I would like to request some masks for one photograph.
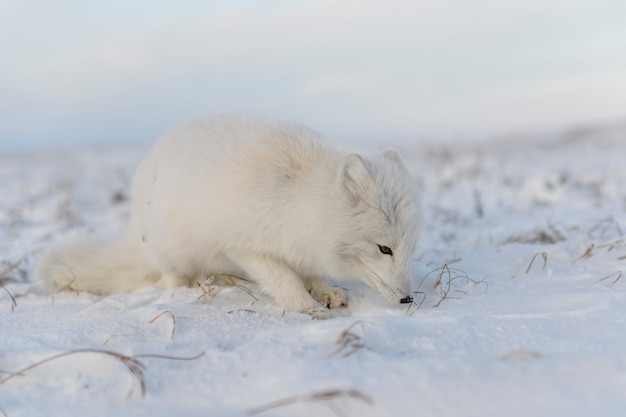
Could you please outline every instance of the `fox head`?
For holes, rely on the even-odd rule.
[[[336,255],[336,265],[341,269],[340,274],[346,278],[361,280],[376,290],[391,303],[407,303],[412,301],[412,283],[411,260],[417,241],[419,229],[419,212],[416,186],[408,170],[395,150],[387,150],[370,158],[365,158],[355,154],[348,155],[344,159],[335,181],[336,199],[335,203],[339,206],[338,224],[335,225],[341,236],[336,236],[337,247],[333,250]]]

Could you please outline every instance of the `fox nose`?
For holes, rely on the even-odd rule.
[[[401,304],[412,303],[413,301],[413,297],[409,296],[403,297],[400,301]]]

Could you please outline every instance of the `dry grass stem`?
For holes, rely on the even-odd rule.
[[[458,257],[459,258],[455,258],[448,260],[447,260],[443,263],[448,266],[458,263],[462,261],[462,258]]]
[[[72,355],[87,353],[104,355],[115,359],[124,365],[140,388],[141,397],[145,396],[146,391],[145,376],[144,374],[145,366],[138,358],[152,358],[172,360],[194,360],[204,355],[202,354],[192,357],[178,357],[155,354],[146,354],[131,356],[123,355],[113,351],[100,349],[91,349],[87,348],[74,350],[54,355],[30,365],[17,371],[9,373],[6,377],[0,379],[0,384],[3,384],[12,379],[19,376],[23,376],[26,372],[50,362]],[[133,393],[133,389],[128,394],[129,398]]]
[[[231,310],[227,312],[227,314],[231,314],[237,312],[255,313],[257,313],[257,311],[249,309],[238,309],[234,310]]]
[[[0,407],[0,412],[4,417],[8,417],[8,414],[1,408]]]
[[[475,287],[483,284],[488,290],[488,284],[486,280],[486,277],[480,280],[473,280],[465,271],[455,268],[450,268],[449,263],[444,263],[442,267],[431,270],[427,275],[423,277],[417,289],[413,294],[423,294],[421,288],[425,281],[435,273],[438,273],[434,284],[435,288],[439,288],[441,292],[441,296],[433,306],[434,307],[439,307],[444,300],[450,297],[450,293],[453,289],[452,287],[452,283],[458,280],[464,280],[467,286],[471,284]],[[413,313],[424,301],[423,299],[413,310]],[[454,290],[457,293],[465,294],[465,292],[458,290]],[[408,307],[411,309],[414,303]]]
[[[529,350],[513,350],[501,356],[501,359],[507,361],[514,361],[527,360],[538,359],[542,356],[540,352]]]
[[[622,272],[618,270],[618,272],[611,274],[608,275],[598,280],[600,281],[597,282],[612,281],[607,285],[613,285],[620,280],[622,276]]]
[[[3,267],[0,271],[0,287],[9,297],[11,301],[11,313],[17,308],[17,303],[15,298],[8,288],[2,285],[6,283],[17,282],[19,278],[15,278],[12,273],[14,273],[16,270],[22,279],[26,276],[26,271],[22,269],[19,269],[20,265],[26,260],[26,256],[25,256],[14,262],[4,261],[0,264]]]
[[[244,286],[239,282],[243,282],[252,284],[256,283],[253,280],[243,277],[237,275],[229,274],[219,274],[210,277],[210,282],[215,283],[219,285],[238,288],[240,290],[244,292],[248,295],[253,299],[252,304],[258,300],[254,295],[251,290]]]
[[[66,285],[58,289],[58,291],[68,291],[73,292],[77,295],[79,295],[80,291],[72,287],[72,285],[76,279],[76,276],[73,270],[67,265],[65,265],[72,276],[72,280]]]
[[[222,285],[229,286],[233,286],[237,285],[240,280],[247,283],[255,283],[254,281],[247,278],[236,275],[230,274],[218,274],[210,277],[211,282],[218,282]]]
[[[5,281],[15,281],[18,279],[14,277],[15,273],[22,279],[26,277],[27,273],[26,269],[20,267],[27,259],[27,255],[25,255],[16,261],[12,262],[4,260],[0,264],[2,267],[0,270],[0,282]]]
[[[536,230],[522,234],[512,235],[503,242],[505,244],[554,244],[566,240],[566,237],[557,229],[553,227],[548,227],[548,231],[544,230]]]
[[[195,301],[198,302],[204,298],[207,297],[209,298],[209,302],[213,302],[212,301],[215,297],[223,288],[216,289],[216,287],[209,284],[207,287],[198,282],[197,281],[197,284],[202,293]]]
[[[413,292],[414,296],[414,301],[410,303],[405,314],[407,316],[412,316],[416,310],[420,308],[425,301],[426,299],[426,294],[423,292],[419,291],[415,291]],[[421,300],[419,302],[415,302],[415,295],[419,295],[421,296]]]
[[[360,320],[353,323],[347,328],[342,331],[335,343],[339,347],[333,354],[341,354],[342,357],[347,357],[359,350],[365,347],[365,332],[364,323]],[[354,332],[353,329],[358,325],[361,329],[360,335]]]
[[[242,291],[252,298],[251,306],[258,300],[250,289],[239,283],[241,281],[248,283],[254,283],[254,281],[239,276],[228,274],[221,274],[217,275],[213,275],[207,279],[206,285],[196,282],[202,293],[196,300],[196,303],[205,297],[209,297],[210,303],[225,287],[233,287]],[[215,287],[219,285],[219,289]]]
[[[373,399],[369,396],[356,390],[330,389],[311,393],[307,395],[298,395],[289,397],[266,404],[256,407],[248,411],[248,415],[254,415],[278,408],[283,407],[297,403],[306,402],[311,402],[318,403],[325,406],[337,417],[344,417],[345,413],[332,401],[342,398],[349,398],[361,401],[369,405],[374,405]]]
[[[234,288],[236,288],[242,291],[252,298],[253,301],[249,304],[252,305],[258,300],[251,290],[246,287],[242,285],[234,285]]]
[[[171,333],[170,337],[173,341],[176,328],[176,318],[172,311],[168,309],[160,313],[148,322],[151,324],[158,320],[160,318],[164,315],[167,314],[171,317],[173,324]]]
[[[179,361],[191,361],[196,360],[204,356],[204,353],[201,353],[194,356],[188,357],[182,357],[166,355],[156,354],[139,354],[134,356],[134,358],[148,358],[159,359]]]
[[[623,247],[626,241],[623,237],[612,242],[603,245],[599,245],[598,248],[607,248],[607,251],[610,252],[615,249]]]
[[[442,302],[448,295],[450,291],[451,287],[452,278],[450,269],[448,265],[444,264],[439,273],[435,282],[435,287],[442,288],[443,294],[439,301],[432,306],[434,307],[439,307]],[[447,286],[444,290],[442,283],[442,278],[446,270],[448,278],[447,282]]]
[[[122,355],[112,351],[96,349],[79,349],[58,354],[37,362],[10,374],[0,380],[0,384],[3,384],[12,379],[18,376],[23,376],[26,372],[52,361],[72,355],[84,353],[93,353],[106,355],[115,359],[122,363],[127,369],[136,382],[139,383],[141,395],[145,396],[145,380],[143,371],[145,367],[142,363],[135,358],[128,356]],[[129,398],[132,393],[132,389],[129,393]]]
[[[544,251],[545,252],[540,252],[534,255],[529,264],[527,268],[526,273],[527,274],[529,273],[537,257],[537,256],[541,255],[543,259],[543,263],[542,270],[545,270],[547,264],[548,258],[548,253]]]
[[[587,259],[594,255],[595,245],[596,244],[591,244],[587,249],[583,255],[573,261],[573,263],[575,263],[583,259]]]
[[[11,292],[5,287],[2,285],[0,285],[0,289],[4,290],[7,293],[11,300],[11,312],[13,312],[16,307],[17,309],[17,303],[15,298]]]
[[[132,335],[128,334],[112,334],[102,343],[103,347],[104,345],[108,345],[110,341],[114,338],[119,337],[129,337]]]
[[[601,219],[597,220],[595,225],[588,231],[589,236],[597,238],[601,238],[605,237],[608,232],[612,229],[620,236],[624,236],[623,230],[617,221],[611,216]]]
[[[474,201],[474,209],[475,213],[478,218],[483,218],[484,216],[484,209],[482,200],[480,192],[476,189],[475,188],[473,193]]]

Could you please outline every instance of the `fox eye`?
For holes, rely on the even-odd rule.
[[[392,256],[393,254],[392,249],[388,247],[383,245],[378,245],[378,247],[381,253],[383,254]]]

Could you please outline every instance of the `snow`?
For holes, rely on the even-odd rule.
[[[251,286],[160,289],[104,297],[68,292],[46,295],[40,289],[34,272],[38,253],[59,239],[89,232],[111,236],[123,230],[128,213],[129,184],[135,166],[147,150],[143,148],[97,148],[0,154],[0,285],[0,332],[0,416],[243,416],[256,411],[261,416],[626,416],[626,277],[622,277],[626,255],[626,128],[617,128],[574,132],[542,138],[522,137],[480,142],[429,142],[400,148],[422,190],[424,231],[415,258],[415,305],[389,305],[370,288],[354,283],[347,287],[351,307],[322,322],[277,308]],[[135,378],[123,361],[98,349],[136,359],[144,365],[143,374]],[[68,353],[17,375],[13,373],[45,359]],[[140,379],[147,385],[142,396]]]

